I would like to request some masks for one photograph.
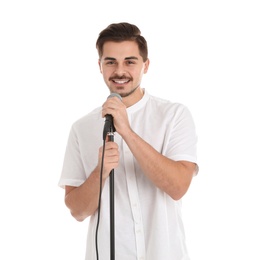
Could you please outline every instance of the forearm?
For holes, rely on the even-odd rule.
[[[89,216],[94,214],[98,207],[98,202],[100,190],[100,173],[97,167],[91,174],[87,180],[80,186],[78,187],[66,187],[65,203],[68,208],[69,208],[71,213],[73,217],[79,221],[82,221]],[[103,183],[104,185],[104,180]]]
[[[83,184],[77,187],[66,186],[65,197],[65,203],[70,210],[72,215],[79,221],[83,221],[87,217],[94,214],[98,207],[100,191],[100,174],[102,169],[102,189],[106,180],[109,176],[111,170],[117,167],[119,162],[119,156],[118,145],[114,142],[106,142],[106,145],[99,148],[98,163],[96,167],[90,175]],[[104,156],[102,155],[104,151]]]
[[[144,173],[155,185],[176,200],[180,199],[184,195],[188,189],[193,175],[195,171],[196,165],[192,163],[181,161],[174,161],[164,156],[154,149],[152,146],[147,143],[135,133],[130,130],[123,134],[123,138],[128,145],[135,158],[136,158],[142,169]]]

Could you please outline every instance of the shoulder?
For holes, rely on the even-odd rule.
[[[148,105],[156,111],[156,112],[161,113],[165,115],[167,114],[178,115],[185,113],[189,113],[189,110],[187,106],[183,104],[178,102],[174,102],[170,100],[166,99],[151,95],[149,95],[149,98]]]
[[[99,108],[96,108],[87,114],[77,119],[72,125],[72,130],[79,132],[80,132],[83,128],[85,132],[87,128],[88,129],[89,129],[97,127],[99,124],[103,124],[104,120],[101,115],[101,107],[97,107]]]

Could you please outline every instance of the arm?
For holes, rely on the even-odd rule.
[[[101,165],[102,151],[103,147],[100,147],[99,152],[99,158],[97,167],[93,171],[83,184],[78,187],[68,186],[65,187],[65,205],[69,208],[72,215],[77,221],[82,221],[89,216],[95,213],[98,207],[98,203],[100,188],[100,175]],[[103,186],[112,169],[116,168],[119,162],[119,158],[118,145],[113,142],[106,142],[104,158],[104,162],[102,180]]]
[[[114,124],[117,131],[122,137],[127,144],[145,174],[154,184],[156,186],[165,192],[175,200],[179,200],[187,192],[193,176],[197,171],[197,165],[194,163],[186,161],[174,161],[161,154],[134,132],[131,128],[128,119],[125,105],[121,101],[116,98],[111,98],[106,101],[103,106],[103,116],[107,114],[112,114],[114,118]]]
[[[125,129],[121,134],[127,144],[140,165],[145,175],[159,188],[165,192],[175,200],[180,200],[187,191],[191,182],[193,176],[197,168],[197,164],[186,161],[174,161],[164,156],[158,152],[135,133],[129,128],[127,131]]]

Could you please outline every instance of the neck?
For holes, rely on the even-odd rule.
[[[122,98],[122,102],[127,106],[125,107],[129,107],[133,105],[142,99],[142,98],[144,94],[144,89],[143,89],[139,86],[132,94]]]

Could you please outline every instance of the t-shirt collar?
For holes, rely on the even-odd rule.
[[[143,107],[144,107],[147,102],[149,98],[149,96],[148,92],[144,89],[143,90],[144,94],[141,100],[138,101],[138,102],[131,106],[127,108],[127,112],[130,113],[130,114],[135,112]]]

